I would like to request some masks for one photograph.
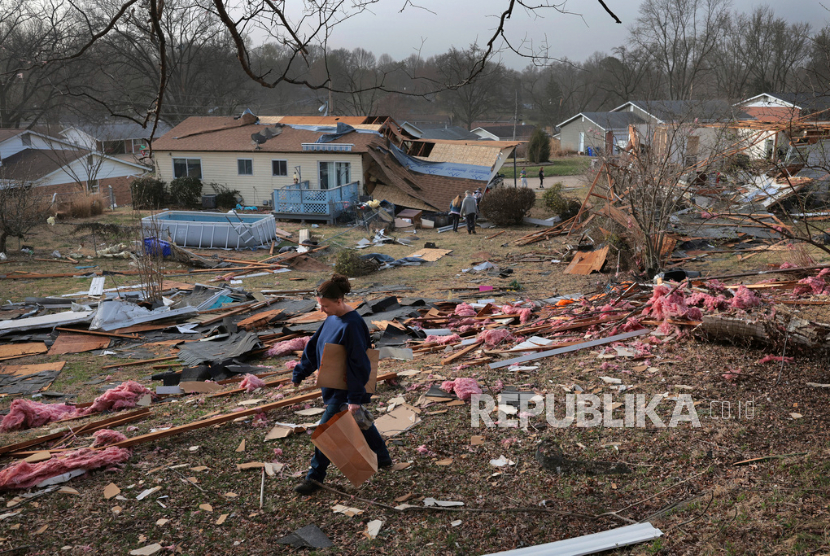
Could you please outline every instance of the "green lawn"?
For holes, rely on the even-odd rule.
[[[552,159],[549,163],[543,165],[545,170],[545,177],[556,176],[563,176],[578,175],[584,173],[587,169],[590,163],[590,157],[565,157]],[[523,162],[517,162],[516,172],[521,172],[522,167],[526,168],[528,179],[538,176],[540,165],[527,165]],[[512,160],[508,160],[508,162],[500,169],[500,173],[504,174],[505,178],[514,178],[514,170]]]

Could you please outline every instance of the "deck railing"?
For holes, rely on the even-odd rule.
[[[356,181],[333,189],[297,189],[293,187],[274,190],[273,195],[273,209],[275,213],[282,214],[313,215],[336,217],[347,208],[358,202],[359,188],[359,182]]]

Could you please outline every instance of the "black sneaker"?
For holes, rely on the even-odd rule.
[[[389,460],[384,462],[378,462],[378,467],[381,468],[389,468],[393,466],[394,464],[393,460]]]
[[[319,484],[308,479],[304,479],[301,483],[294,487],[294,491],[302,495],[307,496],[312,494],[322,488]]]

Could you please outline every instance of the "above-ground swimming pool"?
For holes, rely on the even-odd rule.
[[[276,236],[276,221],[271,214],[249,214],[179,211],[165,211],[142,219],[142,230],[145,237],[157,236],[162,240],[169,240],[179,246],[205,248],[228,248],[232,249],[251,248],[269,245]]]

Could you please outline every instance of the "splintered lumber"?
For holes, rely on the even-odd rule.
[[[0,454],[5,454],[19,451],[46,442],[63,438],[69,432],[74,435],[87,434],[105,428],[109,428],[115,426],[138,420],[150,415],[150,408],[141,408],[141,409],[124,414],[112,416],[104,419],[84,424],[80,427],[74,430],[57,432],[21,442],[0,447]]]
[[[283,312],[282,309],[275,309],[273,310],[264,311],[248,317],[237,323],[238,327],[248,330],[265,326],[273,320],[280,314]]]
[[[802,346],[811,349],[830,349],[830,324],[808,321],[795,316],[785,307],[777,307],[774,315],[768,316],[742,318],[724,315],[704,315],[702,323],[696,332],[706,337],[720,341],[729,340],[751,341],[774,346],[781,346],[786,341],[788,345]]]
[[[505,233],[506,231],[507,230],[502,230],[490,236],[488,236],[483,239],[487,240],[492,239],[496,237]]]
[[[107,447],[118,447],[127,448],[186,432],[192,431],[235,420],[241,417],[246,417],[308,401],[318,398],[323,394],[320,389],[308,393],[255,407],[242,411],[213,417],[192,423],[175,427],[162,431],[141,435],[111,444]],[[377,381],[397,378],[397,373],[392,372],[377,376]]]
[[[101,369],[108,369],[122,367],[143,365],[149,363],[153,363],[163,361],[167,361],[175,359],[178,359],[178,355],[174,355],[172,356],[164,357],[152,359],[135,361],[116,364],[101,367]]]
[[[484,342],[480,340],[453,354],[441,360],[441,365],[447,365],[453,362],[467,354],[473,351],[481,345]]]
[[[132,339],[141,339],[137,334],[122,334],[107,332],[78,329],[63,327],[56,327],[55,330],[63,332],[75,333],[117,338]]]
[[[490,364],[490,369],[496,369],[516,364],[580,350],[583,349],[629,339],[635,337],[651,333],[651,329],[642,329],[608,337],[548,351],[527,355]]]

